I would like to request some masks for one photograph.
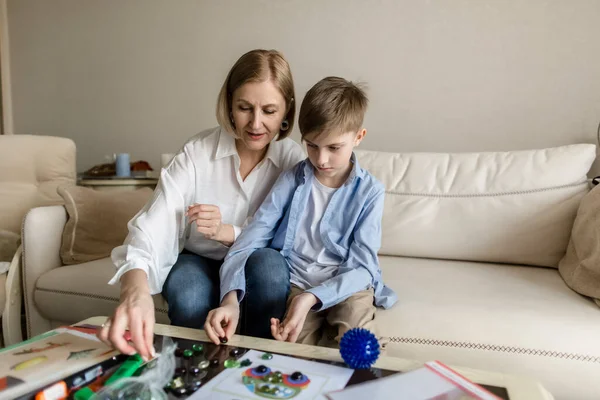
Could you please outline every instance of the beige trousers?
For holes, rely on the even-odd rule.
[[[316,345],[320,343],[327,344],[328,338],[323,336],[330,332],[337,345],[345,332],[356,327],[367,329],[377,336],[375,320],[376,308],[374,304],[374,290],[371,288],[366,290],[356,293],[342,302],[328,309],[316,312],[310,311],[307,316],[301,332],[297,340],[297,343]],[[305,291],[304,290],[292,284],[290,292],[285,307],[289,309],[292,299]],[[325,327],[325,323],[330,326]]]

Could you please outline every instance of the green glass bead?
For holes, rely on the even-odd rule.
[[[273,358],[273,354],[269,353],[265,353],[260,357],[264,360],[271,360]]]
[[[203,350],[203,345],[201,344],[193,344],[192,349],[195,352],[202,352]]]
[[[183,354],[184,358],[191,358],[193,355],[193,351],[188,349],[184,350]]]
[[[245,359],[241,361],[240,364],[241,367],[246,367],[251,365],[252,363],[249,359]]]
[[[225,368],[236,368],[240,366],[240,364],[237,360],[233,359],[226,359],[224,363]]]

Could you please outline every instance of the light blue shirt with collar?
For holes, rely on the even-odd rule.
[[[396,294],[383,283],[377,253],[381,245],[381,225],[385,191],[383,185],[367,171],[361,168],[353,153],[352,158],[353,168],[347,180],[333,195],[321,219],[320,232],[325,248],[343,259],[335,276],[327,280],[320,285],[307,290],[321,301],[313,310],[324,310],[341,302],[355,293],[373,286],[376,305],[389,309],[397,300]],[[312,164],[307,158],[280,176],[260,207],[251,223],[244,229],[228,253],[220,270],[221,288],[221,301],[228,292],[237,289],[239,302],[243,299],[246,285],[244,268],[248,258],[256,249],[268,247],[276,249],[287,259],[291,253],[298,228],[301,214],[306,208],[315,175]]]

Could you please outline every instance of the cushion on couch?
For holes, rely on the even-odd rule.
[[[131,191],[120,191],[116,194],[110,191],[98,191],[84,187],[76,186],[60,186],[58,192],[64,200],[68,216],[63,234],[60,255],[64,265],[71,265],[101,259],[109,256],[113,248],[122,244],[128,233],[127,224],[142,208],[151,197],[153,192],[149,187]]]
[[[104,315],[112,315],[119,302],[120,286],[106,284],[115,273],[116,269],[110,258],[104,258],[99,260],[56,268],[44,274],[37,280],[34,295],[36,305],[41,313],[48,319],[62,323],[71,324],[93,316]],[[161,294],[153,295],[156,314],[157,323],[169,324],[167,313],[168,306]],[[76,308],[72,304],[77,304]]]
[[[597,303],[600,307],[600,260],[600,187],[597,186],[586,195],[582,200],[573,226],[572,233],[566,253],[559,265],[559,272],[569,287],[581,294],[595,298]]]
[[[390,338],[386,355],[423,361],[439,360],[448,364],[535,377],[558,399],[597,399],[600,392],[600,343],[597,339],[600,328],[600,311],[590,299],[579,295],[567,287],[556,269],[512,265],[382,256],[380,260],[384,281],[399,294],[399,302],[390,309],[377,311],[379,334]]]
[[[596,156],[595,145],[579,144],[546,149],[526,151],[449,154],[435,153],[389,153],[370,151],[356,151],[360,164],[383,182],[386,188],[385,207],[383,221],[381,254],[416,257],[508,263],[543,266],[556,268],[566,249],[574,219],[581,199],[589,190],[587,174]]]

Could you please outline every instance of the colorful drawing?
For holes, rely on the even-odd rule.
[[[25,349],[19,352],[14,353],[14,355],[22,355],[34,353],[37,353],[56,348],[65,346],[71,344],[67,342],[63,343],[58,343],[48,342],[46,346],[38,348],[31,348]]]
[[[295,372],[291,374],[284,374],[279,371],[272,372],[270,368],[263,365],[260,365],[254,368],[248,368],[242,375],[242,381],[246,388],[251,392],[261,397],[272,399],[291,399],[297,395],[310,384],[310,379],[305,375],[300,372]]]
[[[75,359],[75,360],[87,357],[89,356],[91,352],[92,352],[97,349],[96,348],[93,348],[89,349],[79,351],[71,352],[70,353],[70,354],[67,358],[67,360]]]
[[[49,358],[46,356],[38,356],[25,361],[19,363],[15,365],[10,368],[12,370],[18,371],[23,370],[42,363],[46,362]]]

